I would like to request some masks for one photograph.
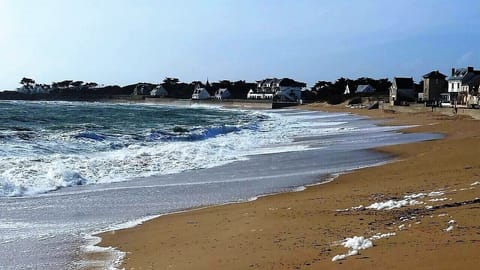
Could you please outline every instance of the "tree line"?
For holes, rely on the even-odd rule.
[[[48,90],[46,95],[59,98],[64,97],[102,97],[127,96],[139,93],[138,88],[142,87],[141,95],[149,95],[150,91],[160,86],[164,88],[168,91],[168,97],[175,98],[190,98],[196,86],[203,87],[213,96],[218,89],[223,88],[227,88],[234,99],[245,99],[249,90],[256,88],[256,83],[247,82],[243,80],[236,81],[222,80],[210,83],[208,80],[204,83],[200,81],[186,82],[182,82],[177,78],[166,77],[162,82],[157,84],[149,83],[139,83],[123,86],[116,85],[100,86],[94,82],[89,82],[70,80],[65,80],[51,83],[51,85],[39,84]],[[377,90],[370,95],[388,95],[391,82],[386,78],[376,79],[365,77],[351,79],[342,77],[332,82],[321,80],[316,83],[307,91],[302,91],[302,98],[306,101],[326,101],[333,104],[341,102],[348,98],[358,95],[355,91],[358,85],[370,85]],[[23,87],[28,88],[37,85],[34,79],[23,77],[20,82]],[[346,96],[344,93],[347,86],[349,86],[350,94]]]

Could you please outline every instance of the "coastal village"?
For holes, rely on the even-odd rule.
[[[254,82],[239,81],[233,82],[226,80],[210,83],[207,78],[205,83],[198,81],[187,83],[181,82],[176,78],[166,78],[160,84],[144,83],[138,83],[121,87],[116,85],[103,86],[93,82],[66,80],[49,84],[36,83],[34,79],[24,78],[20,81],[21,86],[13,91],[6,91],[0,92],[0,99],[9,100],[102,100],[106,99],[151,100],[162,98],[187,99],[198,101],[220,101],[239,100],[261,102],[271,102],[274,108],[321,101],[331,104],[337,104],[348,101],[348,105],[355,106],[365,106],[372,108],[378,108],[378,103],[400,106],[408,106],[414,104],[422,104],[428,107],[479,108],[480,70],[475,70],[473,66],[463,68],[452,68],[450,73],[446,75],[437,70],[426,73],[418,83],[414,81],[413,77],[395,77],[391,79],[375,79],[363,77],[355,80],[341,77],[334,82],[320,81],[308,89],[306,83],[287,78],[268,78]],[[370,104],[365,105],[365,97]]]
[[[0,0],[0,270],[147,270],[351,270],[480,270],[480,0],[245,1],[164,1]]]

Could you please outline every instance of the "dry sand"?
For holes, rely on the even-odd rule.
[[[480,262],[480,202],[480,185],[470,185],[480,180],[480,122],[464,117],[453,117],[430,113],[400,114],[385,113],[380,110],[372,111],[349,109],[354,113],[387,119],[388,124],[415,124],[420,125],[405,132],[438,132],[446,135],[446,139],[386,147],[377,150],[397,155],[398,161],[381,166],[363,169],[339,176],[332,182],[311,187],[301,192],[288,193],[265,197],[253,202],[213,207],[160,217],[134,228],[101,234],[103,246],[113,246],[127,253],[123,266],[127,269],[406,269],[478,269]],[[419,198],[424,204],[410,206],[388,211],[365,210],[336,211],[343,209],[394,199],[400,199],[406,194],[424,192],[440,191],[446,192],[443,196]],[[338,242],[348,237],[359,236],[369,237],[377,233],[395,233],[395,236],[373,241],[374,246],[344,260],[332,262],[332,256],[349,252]],[[304,108],[334,111],[346,111],[344,107],[309,105]],[[450,220],[455,220],[452,231],[445,231]],[[430,210],[426,209],[426,205],[438,207]],[[407,221],[401,221],[401,217],[408,217]],[[444,201],[430,202],[436,198]]]

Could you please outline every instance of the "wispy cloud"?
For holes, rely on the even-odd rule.
[[[475,58],[475,56],[474,52],[470,51],[469,51],[467,52],[466,52],[459,57],[457,61],[457,65],[467,65],[472,64]]]

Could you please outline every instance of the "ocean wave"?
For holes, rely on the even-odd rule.
[[[106,138],[107,137],[101,134],[98,134],[94,132],[81,132],[73,136],[74,138],[79,139],[88,139],[98,141],[104,141]]]
[[[37,127],[41,136],[25,143],[7,139],[7,143],[0,150],[0,196],[28,196],[72,186],[97,184],[124,181],[134,178],[154,175],[178,173],[183,171],[213,167],[248,158],[249,155],[266,154],[288,151],[300,151],[306,149],[307,145],[294,145],[279,147],[284,144],[293,142],[294,137],[328,133],[329,134],[351,132],[345,126],[347,121],[337,122],[331,126],[326,124],[323,128],[311,128],[313,122],[307,119],[318,119],[309,114],[283,114],[274,112],[246,111],[221,111],[217,109],[198,112],[206,115],[192,122],[190,109],[170,109],[162,113],[171,115],[159,118],[155,106],[140,109],[142,115],[152,114],[142,121],[129,114],[131,109],[137,107],[120,107],[128,112],[123,114],[124,122],[114,118],[110,121],[77,123],[72,121],[57,123],[53,127],[49,126]],[[108,109],[120,110],[119,106],[109,105]],[[99,109],[95,108],[92,113],[96,113]],[[57,125],[63,128],[56,129]]]
[[[244,129],[250,129],[250,126],[235,126],[222,125],[205,128],[196,128],[188,129],[180,127],[175,127],[171,130],[152,130],[147,137],[147,141],[171,141],[169,142],[178,141],[197,141],[210,139],[219,136],[226,135],[233,132],[238,132]]]

